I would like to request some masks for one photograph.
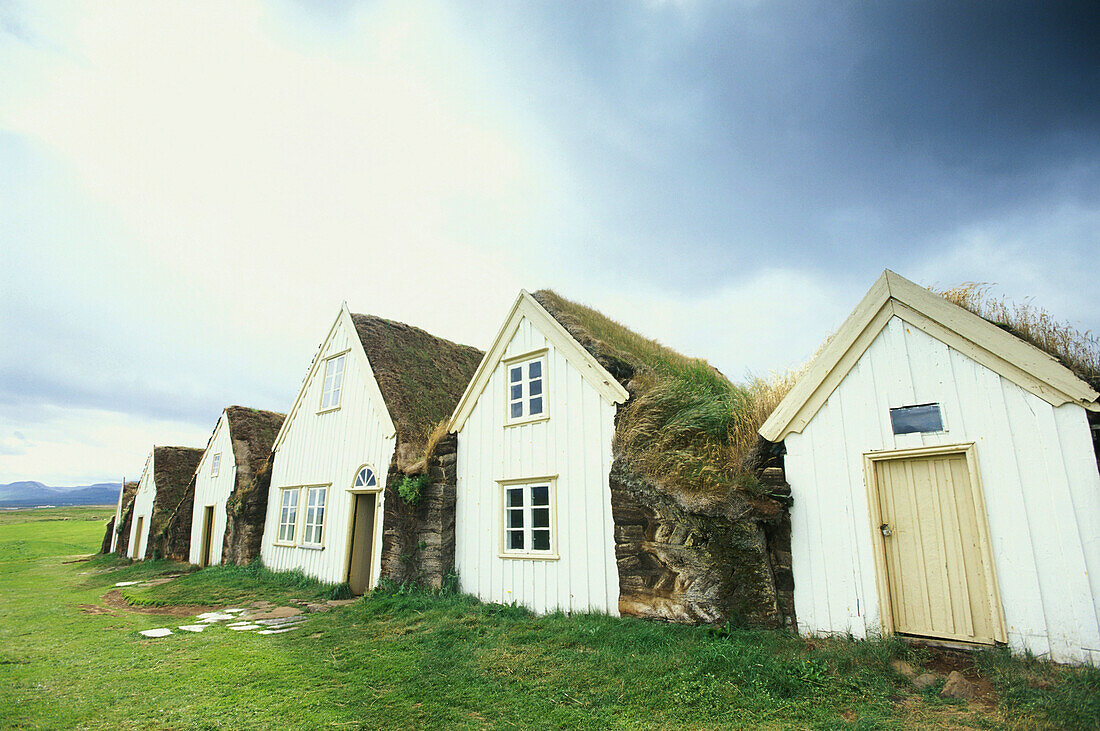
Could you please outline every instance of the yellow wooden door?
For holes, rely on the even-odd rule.
[[[875,461],[875,467],[890,606],[895,632],[907,634],[989,644],[999,638],[999,623],[995,620],[992,577],[986,567],[978,521],[985,515],[979,507],[963,453]]]

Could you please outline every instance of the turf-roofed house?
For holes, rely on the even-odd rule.
[[[126,555],[134,559],[153,558],[155,539],[162,531],[178,505],[193,486],[192,477],[204,450],[189,447],[154,446],[148,458],[134,497]]]
[[[768,493],[783,491],[781,471],[769,467],[766,477],[776,484],[764,485],[754,450],[761,441],[751,427],[748,441],[736,438],[749,394],[702,360],[685,357],[549,290],[520,294],[450,421],[449,429],[458,436],[456,569],[463,589],[487,601],[523,604],[537,611],[594,611],[682,622],[717,622],[733,619],[774,626],[789,623],[789,575],[783,572],[785,504]]]
[[[1060,662],[1100,662],[1100,480],[1088,416],[1100,409],[1095,382],[1100,369],[1085,374],[1065,352],[1060,353],[1078,372],[1011,332],[1012,322],[1002,327],[887,270],[823,349],[760,430],[767,439],[785,445],[785,466],[792,493],[792,545],[798,627],[803,633],[865,636],[884,632],[980,645],[1002,644]]]
[[[223,410],[195,472],[193,488],[187,490],[160,538],[161,553],[166,557],[202,566],[226,563],[246,564],[258,555],[266,510],[266,493],[258,510],[241,510],[242,495],[264,488],[252,484],[263,477],[275,437],[284,419],[284,414],[233,405]]]
[[[348,582],[354,594],[370,590],[381,577],[439,587],[453,566],[455,441],[446,436],[445,423],[480,361],[482,351],[439,338],[412,326],[368,315],[352,314],[343,306],[323,342],[275,440],[261,553],[264,564],[274,570],[298,570],[329,583]]]
[[[128,544],[130,519],[132,515],[133,500],[139,483],[135,481],[127,482],[124,478],[113,518],[108,522],[102,548],[103,553],[117,553],[121,555],[126,555],[126,548]]]

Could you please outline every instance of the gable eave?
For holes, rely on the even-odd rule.
[[[629,397],[628,392],[570,333],[525,290],[521,290],[491,345],[462,396],[448,424],[448,431],[455,434],[461,430],[496,368],[502,360],[509,344],[522,319],[527,318],[543,334],[599,393],[611,403],[624,403]]]
[[[340,324],[349,329],[350,339],[352,341],[351,350],[355,351],[367,367],[367,372],[370,376],[368,382],[374,387],[368,389],[376,399],[383,421],[384,432],[391,437],[396,432],[386,404],[376,382],[365,351],[345,301],[317,350],[290,410],[287,414],[272,445],[272,454],[278,450],[285,438],[304,401],[305,395],[323,360],[322,356]]]
[[[1100,395],[1052,356],[972,313],[889,270],[885,270],[868,293],[791,390],[759,429],[760,435],[772,442],[781,442],[788,434],[801,432],[892,317],[896,316],[1055,406],[1072,402],[1092,411],[1100,411]]]

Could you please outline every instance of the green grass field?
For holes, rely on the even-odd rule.
[[[936,687],[918,694],[888,667],[893,658],[934,665],[937,657],[895,641],[802,640],[787,633],[739,629],[723,631],[596,616],[534,616],[520,608],[481,604],[468,596],[391,590],[326,613],[311,614],[300,630],[269,636],[214,627],[202,633],[147,640],[137,630],[185,624],[188,618],[145,614],[125,608],[105,609],[104,595],[118,583],[183,571],[179,564],[152,562],[132,564],[112,558],[78,559],[97,548],[110,508],[72,508],[0,513],[0,726],[7,728],[305,728],[715,728],[1100,727],[1100,671],[1060,667],[983,652],[969,671],[990,689],[981,703],[940,700]],[[127,598],[142,605],[202,604],[226,606],[253,601],[324,600],[333,590],[299,576],[279,575],[252,567],[199,570],[154,587],[124,589]]]

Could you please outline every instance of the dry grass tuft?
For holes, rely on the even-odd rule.
[[[651,339],[639,335],[597,311],[543,289],[534,296],[593,356],[623,380],[629,380],[632,396],[619,413],[615,437],[616,452],[642,474],[671,489],[690,494],[717,497],[752,484],[749,458],[759,443],[758,429],[793,385],[797,373],[776,374],[768,378],[755,378],[744,384],[733,383],[704,360],[684,356]]]
[[[1093,387],[1100,385],[1100,339],[1089,331],[1081,331],[1067,322],[1057,321],[1047,311],[1028,302],[1018,303],[991,295],[991,285],[986,283],[967,282],[945,290],[932,289],[933,292],[997,325],[1055,357]]]

